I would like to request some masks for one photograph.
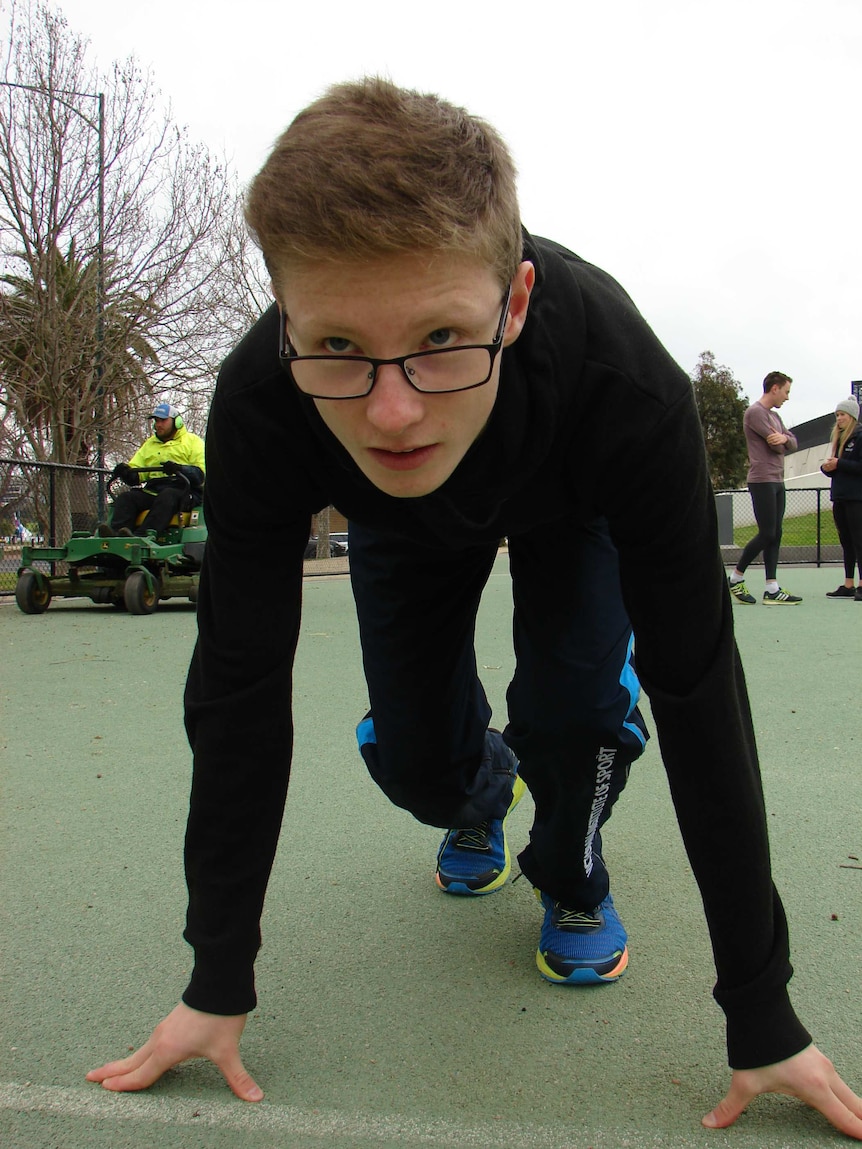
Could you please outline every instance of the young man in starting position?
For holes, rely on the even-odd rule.
[[[637,673],[650,697],[679,822],[704,901],[719,975],[714,995],[725,1012],[732,1085],[705,1124],[728,1126],[757,1093],[793,1093],[824,1112],[840,1130],[862,1138],[862,1105],[815,1046],[790,1004],[787,923],[771,878],[763,798],[746,691],[735,645],[702,438],[690,384],[614,280],[566,250],[521,230],[512,160],[495,130],[442,100],[373,79],[334,87],[293,121],[251,187],[246,216],[267,260],[276,301],[226,361],[213,399],[207,435],[207,548],[198,606],[199,635],[186,690],[186,721],[195,761],[186,849],[189,906],[185,936],[195,950],[195,970],[182,1000],[137,1053],[88,1074],[111,1090],[143,1089],[186,1057],[206,1056],[218,1065],[237,1096],[257,1101],[263,1093],[242,1066],[238,1042],[255,998],[253,974],[262,906],[281,821],[292,745],[291,675],[300,617],[302,561],[311,513],[333,502],[351,523],[350,560],[371,710],[358,726],[360,749],[374,778],[391,800],[444,831],[435,871],[440,890],[467,897],[494,893],[511,867],[502,823],[527,786],[537,806],[529,844],[518,861],[539,895],[536,960],[543,976],[565,985],[615,981],[627,967],[626,933],[609,891],[600,830],[644,743],[629,619],[637,637]],[[478,603],[503,535],[508,539],[514,599],[515,670],[503,733],[488,728],[490,712],[477,672],[472,638]],[[266,602],[247,594],[238,575],[256,537],[283,538],[279,568],[291,571],[284,594]],[[669,593],[666,573],[679,568],[699,594]],[[551,530],[567,551],[543,562],[540,542]]]

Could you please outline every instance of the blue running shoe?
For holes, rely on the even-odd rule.
[[[494,892],[505,884],[511,869],[511,858],[504,831],[505,820],[526,792],[526,785],[519,776],[515,776],[511,801],[504,818],[485,821],[473,827],[449,830],[444,838],[438,852],[435,879],[439,888],[449,894],[480,896]]]
[[[627,934],[615,910],[612,895],[608,895],[596,909],[588,912],[571,910],[536,888],[535,893],[546,909],[536,959],[540,973],[549,981],[560,984],[584,985],[612,983],[624,974],[628,963]]]

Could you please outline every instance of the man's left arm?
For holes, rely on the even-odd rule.
[[[190,484],[193,490],[198,490],[203,487],[205,479],[205,458],[204,443],[202,439],[196,435],[188,433],[180,440],[171,442],[176,442],[176,447],[171,453],[171,462],[176,464]]]
[[[751,1070],[737,1070],[733,1072],[731,1086],[722,1101],[701,1120],[706,1128],[726,1128],[733,1124],[752,1101],[761,1094],[776,1093],[795,1097],[821,1112],[841,1133],[862,1141],[862,1101],[845,1083],[829,1060],[813,1043],[798,1054],[781,1062]]]
[[[786,985],[792,973],[783,907],[772,883],[765,808],[746,685],[733,634],[731,607],[718,543],[714,498],[708,476],[700,424],[688,384],[680,381],[679,398],[667,408],[611,480],[604,509],[619,553],[623,593],[635,632],[639,674],[651,704],[680,829],[702,896],[718,974],[715,996],[727,1016],[728,1053],[734,1079],[726,1099],[704,1120],[715,1127],[730,1124],[757,1092],[791,1092],[821,1110],[841,1130],[862,1138],[862,1105],[824,1059],[792,1009]]]
[[[781,420],[782,431],[786,438],[784,446],[784,450],[786,454],[795,452],[798,448],[798,442],[796,436],[783,424],[783,420]]]

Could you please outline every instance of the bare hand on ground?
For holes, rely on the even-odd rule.
[[[109,1063],[86,1074],[87,1080],[99,1083],[106,1089],[114,1091],[135,1091],[148,1088],[170,1068],[192,1058],[204,1057],[216,1065],[237,1097],[249,1101],[260,1101],[264,1093],[244,1068],[239,1051],[239,1043],[248,1015],[222,1016],[200,1012],[180,1003],[156,1028],[147,1043],[127,1058]]]
[[[703,1125],[709,1128],[724,1128],[732,1125],[747,1106],[757,1096],[764,1093],[780,1093],[796,1097],[819,1111],[841,1132],[858,1140],[862,1140],[862,1101],[842,1080],[831,1063],[813,1044],[798,1054],[784,1061],[752,1070],[737,1070],[733,1072],[730,1089],[718,1106],[703,1118]]]

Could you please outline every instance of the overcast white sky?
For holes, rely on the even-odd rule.
[[[862,157],[862,2],[856,0],[535,0],[531,3],[441,0],[416,5],[405,0],[220,0],[151,0],[133,5],[114,0],[55,0],[73,30],[90,39],[95,60],[104,69],[132,54],[149,70],[180,121],[215,152],[224,152],[246,182],[261,165],[275,137],[301,108],[333,82],[369,73],[381,73],[404,85],[437,92],[494,122],[508,141],[518,163],[523,220],[534,233],[552,237],[615,275],[678,361],[689,373],[705,348],[731,369],[751,401],[760,394],[763,375],[776,368],[794,377],[792,400],[781,412],[789,425],[827,413],[862,375]]]

